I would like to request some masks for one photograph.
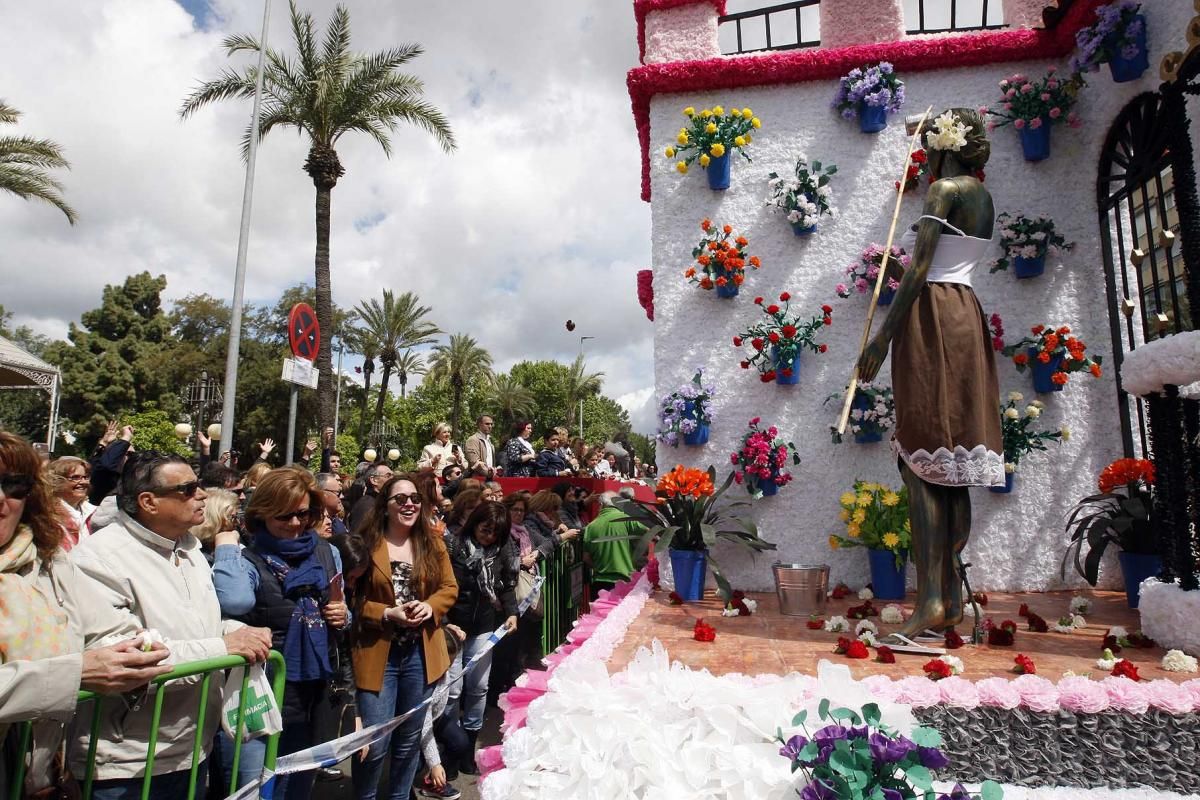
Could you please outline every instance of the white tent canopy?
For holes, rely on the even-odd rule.
[[[0,390],[21,389],[43,390],[49,392],[49,423],[47,431],[47,447],[52,450],[56,435],[61,379],[60,370],[26,351],[4,337],[0,337]]]

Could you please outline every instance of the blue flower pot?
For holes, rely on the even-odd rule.
[[[1024,157],[1026,161],[1034,162],[1044,160],[1050,156],[1050,145],[1051,127],[1049,119],[1043,118],[1041,126],[1035,129],[1027,125],[1019,131]]]
[[[726,190],[730,187],[731,169],[730,155],[728,151],[723,156],[710,158],[710,163],[706,168],[710,189],[717,190]]]
[[[771,351],[773,366],[776,372],[776,383],[779,385],[794,385],[798,384],[800,375],[800,353],[798,349],[791,361],[782,361],[778,347],[773,346]],[[791,370],[791,374],[786,376],[782,373],[785,368]]]
[[[858,108],[858,115],[861,133],[878,133],[887,127],[887,119],[888,111],[886,105],[875,106],[869,105],[864,101],[860,101]]]
[[[709,425],[706,423],[701,423],[690,433],[684,434],[684,444],[690,446],[698,446],[706,444],[709,438]],[[687,419],[696,420],[695,406],[694,401],[688,400],[684,402],[684,415]]]
[[[901,553],[902,565],[897,569],[895,562],[895,553],[885,549],[867,549],[868,554],[873,593],[877,599],[888,600],[902,600],[905,596],[905,590],[907,563],[907,553]]]
[[[1140,600],[1140,583],[1147,578],[1157,576],[1162,570],[1161,555],[1130,553],[1120,551],[1118,556],[1122,569],[1128,606],[1134,609],[1138,608]]]
[[[1032,258],[1015,257],[1013,263],[1015,275],[1017,279],[1026,279],[1042,275],[1044,273],[1045,261],[1045,255]]]
[[[885,286],[881,291],[877,303],[878,306],[890,306],[894,299],[896,294],[896,290],[888,288]]]
[[[1044,364],[1037,359],[1037,348],[1028,348],[1029,363],[1032,373],[1035,392],[1044,393],[1062,391],[1062,386],[1053,383],[1051,376],[1060,369],[1064,359],[1062,355],[1052,357],[1049,363]]]
[[[670,548],[669,555],[672,567],[675,585],[675,591],[682,600],[690,602],[702,600],[707,566],[707,553],[703,550],[681,550]]]
[[[876,443],[882,441],[883,431],[875,430],[873,431],[866,431],[855,434],[854,441],[859,444]]]
[[[1005,484],[1002,486],[992,486],[988,487],[990,492],[1001,494],[1011,493],[1014,487],[1015,479],[1015,473],[1010,472],[1006,472],[1005,477]]]
[[[773,496],[777,494],[779,490],[779,486],[774,479],[760,479],[756,485],[763,496]]]
[[[716,286],[715,291],[718,297],[726,299],[736,297],[739,293],[739,287],[736,283],[729,281],[723,286]]]
[[[797,223],[791,223],[793,231],[795,236],[801,237],[810,235],[815,232],[817,228],[817,224],[815,223],[805,226],[803,226]]]
[[[1139,50],[1138,55],[1131,59],[1124,58],[1118,50],[1109,62],[1109,66],[1113,81],[1119,83],[1132,81],[1140,78],[1149,67],[1146,25],[1144,15],[1136,15],[1133,19],[1141,23],[1141,30],[1135,38],[1135,42]]]

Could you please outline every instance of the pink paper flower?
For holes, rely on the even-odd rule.
[[[980,693],[972,682],[959,676],[951,676],[935,683],[940,692],[943,704],[968,709],[977,708],[981,702]]]
[[[1146,683],[1143,688],[1151,706],[1173,714],[1183,714],[1191,712],[1195,706],[1194,700],[1189,690],[1174,682],[1167,679],[1157,679]]]
[[[1051,119],[1057,119],[1061,117],[1062,113],[1062,109],[1058,107],[1054,107],[1049,110],[1049,115]]]
[[[1021,694],[1015,686],[1013,681],[998,677],[991,677],[978,681],[975,685],[981,705],[1009,710],[1017,708],[1021,702]]]
[[[1189,692],[1192,698],[1194,708],[1200,709],[1200,679],[1193,679],[1180,684],[1181,688]]]
[[[1019,130],[1023,129],[1026,125],[1025,119],[1017,118],[1012,123],[1015,128]]]
[[[1057,689],[1052,682],[1040,676],[1026,674],[1019,676],[1013,680],[1014,687],[1020,693],[1023,705],[1032,710],[1046,712],[1058,710],[1059,702]]]
[[[863,679],[862,683],[876,699],[891,702],[895,702],[899,690],[896,682],[886,675],[882,674],[875,674]]]
[[[1142,714],[1146,712],[1149,706],[1149,699],[1143,685],[1128,678],[1110,676],[1103,679],[1102,683],[1108,695],[1110,708],[1135,714]]]
[[[916,708],[930,707],[941,703],[941,693],[936,682],[932,681],[925,677],[910,676],[904,678],[897,682],[896,702],[910,705]]]
[[[1069,676],[1061,679],[1058,684],[1059,701],[1062,709],[1078,713],[1097,713],[1108,708],[1109,704],[1109,698],[1104,686],[1098,682],[1082,676]]]
[[[1041,117],[1037,117],[1031,120],[1030,120],[1028,124],[1031,129],[1039,129],[1043,125]]]

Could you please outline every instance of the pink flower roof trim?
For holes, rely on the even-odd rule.
[[[668,10],[679,7],[704,3],[713,4],[719,17],[726,13],[726,0],[634,0],[634,10],[637,23],[637,31],[639,50],[639,61],[644,61],[645,51],[645,19],[648,12]]]

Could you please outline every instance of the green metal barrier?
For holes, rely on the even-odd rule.
[[[187,800],[196,800],[195,791],[204,745],[201,736],[208,711],[208,697],[213,673],[247,665],[241,656],[226,656],[177,665],[172,671],[153,680],[152,685],[160,687],[165,683],[202,674],[196,718],[191,771]],[[89,743],[82,789],[83,800],[90,800],[95,776],[95,756],[98,743],[102,707],[105,697],[89,691],[79,691],[78,704],[92,703]],[[146,755],[141,800],[148,800],[165,692],[161,690],[154,692],[151,732]],[[8,794],[9,800],[21,800],[28,753],[32,743],[33,722],[26,722],[19,725],[19,742],[13,782]],[[244,670],[239,699],[230,794],[235,791],[245,725],[245,711],[249,670]],[[282,654],[272,650],[267,662],[271,669],[272,691],[278,704],[282,709],[286,672]],[[277,754],[279,734],[267,737],[264,767],[274,769]]]
[[[564,642],[575,621],[579,617],[583,598],[583,579],[582,542],[578,537],[565,543],[558,548],[553,559],[546,567],[545,581],[542,588],[543,605],[541,652],[544,657]]]

